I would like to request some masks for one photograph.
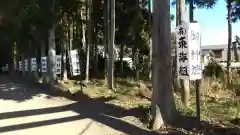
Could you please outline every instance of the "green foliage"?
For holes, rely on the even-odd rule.
[[[234,40],[232,44],[238,48],[240,47],[240,37],[237,35],[236,35]]]
[[[130,66],[129,63],[128,63],[125,61],[124,60],[122,64],[123,64],[124,73],[121,73],[121,61],[116,61],[114,67],[115,65],[115,76],[118,77],[130,77],[134,76],[134,74],[133,70]]]
[[[213,6],[219,1],[217,0],[193,0],[194,4],[194,6],[196,6],[198,8],[213,8]],[[172,5],[175,5],[176,4],[176,0],[173,0],[172,3]],[[191,2],[189,1],[191,0],[186,0],[187,3]]]
[[[222,66],[218,63],[214,61],[210,62],[209,61],[208,65],[205,66],[204,72],[204,76],[207,77],[212,77],[219,78],[223,72],[223,70]]]
[[[84,25],[87,29],[89,26],[87,8],[90,6],[88,1],[82,0],[28,0],[22,1],[14,0],[0,1],[0,11],[1,19],[0,28],[0,33],[4,33],[0,40],[2,44],[7,37],[9,41],[4,50],[9,49],[12,43],[16,43],[18,54],[25,53],[29,48],[29,43],[31,40],[31,48],[33,49],[31,53],[37,52],[36,56],[39,56],[41,46],[48,44],[48,33],[49,29],[54,23],[56,26],[55,36],[56,38],[57,48],[59,48],[60,44],[67,43],[69,46],[68,27],[69,25],[73,25],[73,33],[72,45],[74,49],[76,48],[84,50],[82,42],[83,33],[82,29]],[[130,57],[134,58],[134,54],[139,50],[139,62],[137,66],[135,63],[134,67],[139,67],[140,73],[142,76],[147,71],[148,67],[149,39],[150,35],[149,30],[150,28],[149,15],[152,16],[147,7],[148,0],[139,1],[119,0],[116,3],[116,30],[115,43],[117,48],[120,48],[120,45],[124,45],[124,57]],[[92,4],[93,10],[91,14],[92,18],[91,19],[93,27],[91,33],[92,39],[92,43],[103,47],[104,27],[104,4],[99,0],[93,0]],[[94,68],[93,66],[105,65],[101,63],[95,64],[95,54],[92,49],[90,55],[94,54],[94,56],[91,56],[90,73]],[[129,71],[128,75],[135,76],[131,73],[135,71],[130,71],[129,67],[125,67],[124,70]],[[86,32],[86,41],[88,41],[88,35]],[[83,56],[83,63],[86,63],[84,57]],[[100,57],[97,59],[103,62]],[[98,70],[104,73],[102,69]],[[119,72],[118,68],[115,72]],[[101,54],[103,51],[97,53]]]

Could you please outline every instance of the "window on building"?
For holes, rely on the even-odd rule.
[[[214,53],[216,59],[217,58],[221,58],[222,56],[222,50],[213,50],[212,52]]]

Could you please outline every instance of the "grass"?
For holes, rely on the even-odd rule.
[[[126,104],[122,107],[129,108],[134,106],[135,107],[137,107],[146,104],[150,105],[150,101],[140,96],[142,94],[140,89],[139,88],[138,83],[127,80],[124,80],[116,79],[115,89],[113,90],[109,90],[105,84],[104,80],[95,80],[97,79],[89,81],[89,82],[86,87],[83,88],[83,92],[89,96],[93,98],[108,97],[115,97],[116,99],[108,102],[112,102],[114,105],[117,101],[118,103],[122,102],[122,104]],[[70,89],[73,91],[80,91],[80,84],[75,83],[75,81],[69,81],[66,83],[60,83],[59,85],[62,87]],[[148,91],[149,93],[152,91]]]
[[[115,84],[115,89],[111,90],[107,89],[106,85],[104,80],[95,79],[97,80],[92,80],[83,88],[83,92],[90,97],[95,98],[108,98],[112,99],[106,103],[112,104],[123,107],[127,109],[136,108],[143,113],[136,118],[147,124],[151,118],[150,107],[151,90],[147,86],[143,87],[144,82],[137,82],[129,80],[116,79]],[[205,85],[201,91],[201,120],[222,127],[233,127],[240,126],[240,122],[238,123],[232,121],[235,120],[239,117],[239,113],[237,107],[237,102],[233,99],[234,93],[233,89],[240,89],[240,88],[234,88],[228,89],[218,88],[223,85],[207,85],[204,83],[201,85]],[[195,91],[193,88],[191,91],[191,96],[189,108],[185,110],[181,105],[179,93],[174,93],[177,108],[182,115],[187,116],[196,116],[196,104]],[[73,91],[79,92],[80,84],[73,81],[69,81],[60,87],[70,88]],[[149,85],[149,81],[148,83],[145,85]],[[237,84],[233,86],[238,86]],[[213,84],[213,81],[210,82]]]
[[[231,126],[233,125],[229,122],[233,119],[237,117],[238,117],[237,106],[234,100],[230,98],[225,98],[225,97],[217,99],[213,97],[205,97],[201,99],[201,120],[210,122],[211,123],[216,124],[220,124],[226,126]],[[196,116],[196,98],[192,96],[191,100],[190,101],[190,105],[188,109],[186,110],[185,110],[181,107],[180,102],[177,102],[177,105],[180,112],[186,116]],[[178,99],[177,101],[179,101]]]

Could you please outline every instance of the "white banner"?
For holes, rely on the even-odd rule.
[[[25,67],[25,71],[28,71],[28,59],[25,59],[24,65]]]
[[[22,71],[22,61],[19,61],[19,71]]]
[[[202,77],[202,67],[201,48],[200,50],[201,44],[201,39],[200,24],[198,23],[192,23],[186,24],[188,23],[183,23],[183,24],[177,27],[176,37],[177,45],[177,69],[178,77],[179,79],[194,80],[201,79]]]
[[[37,70],[37,65],[36,58],[31,58],[31,72],[36,72]]]
[[[17,64],[18,63],[14,62],[14,70],[17,70]]]
[[[80,75],[80,65],[78,53],[78,50],[71,50],[70,52],[71,66],[72,75],[75,76]]]
[[[61,74],[61,64],[62,62],[61,55],[56,55],[56,58],[55,71],[56,74]]]
[[[6,70],[8,70],[8,64],[6,64]]]
[[[46,73],[47,71],[47,57],[41,57],[41,72]]]

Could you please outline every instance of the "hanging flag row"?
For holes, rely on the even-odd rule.
[[[79,59],[78,50],[71,50],[70,53],[70,64],[71,62],[70,66],[70,70],[73,76],[81,75],[80,74],[80,63]]]
[[[80,75],[80,65],[78,51],[76,50],[71,50],[70,52],[69,50],[70,58],[70,67],[72,75],[75,76]],[[24,64],[23,65],[23,61],[19,61],[18,63],[18,67],[19,71],[23,71],[23,67],[24,69],[24,71],[28,71],[35,72],[38,70],[37,65],[37,59],[32,57],[30,61],[27,59],[24,60]],[[56,55],[55,68],[55,73],[57,74],[61,74],[62,58],[62,56],[60,55]],[[41,71],[42,73],[46,73],[48,71],[47,62],[47,57],[41,57]],[[17,70],[17,65],[15,62],[14,65],[14,69]],[[30,64],[30,68],[29,70],[29,66]],[[22,66],[24,65],[24,67]]]

